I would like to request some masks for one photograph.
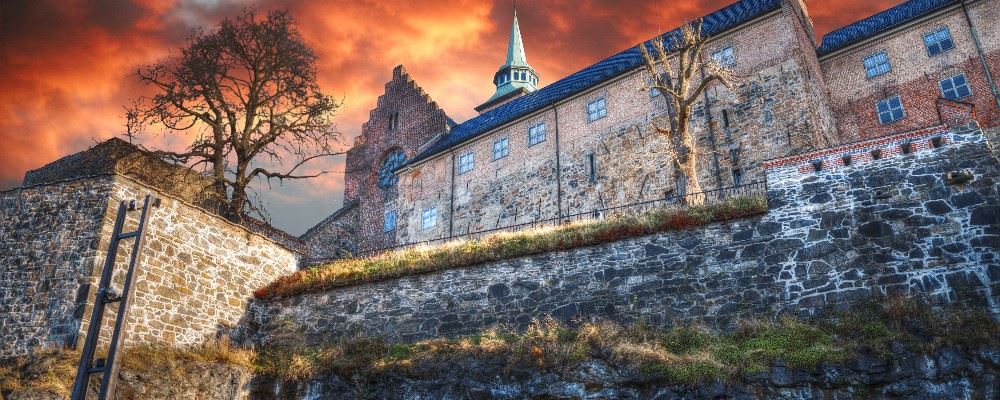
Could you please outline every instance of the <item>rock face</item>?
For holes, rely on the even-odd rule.
[[[761,217],[620,241],[593,247],[552,253],[355,286],[253,304],[243,326],[250,341],[258,344],[311,345],[330,343],[354,333],[401,341],[474,334],[497,324],[523,328],[533,319],[548,315],[567,323],[579,318],[605,318],[627,323],[640,320],[655,327],[669,326],[676,320],[698,321],[723,328],[742,316],[790,313],[806,316],[847,308],[852,302],[879,294],[919,294],[935,301],[968,303],[1000,316],[1000,197],[997,192],[998,163],[977,128],[952,131],[938,129],[872,142],[883,154],[872,160],[869,147],[854,145],[776,162],[768,169],[769,212]],[[968,169],[975,177],[964,184],[948,184],[946,173]],[[847,165],[833,163],[849,151],[855,161]],[[826,166],[816,173],[810,164],[815,156]],[[911,152],[902,155],[898,144],[911,143]],[[931,137],[943,138],[939,148],[930,148]]]
[[[897,345],[887,358],[865,355],[844,364],[824,365],[814,371],[796,371],[776,362],[769,371],[747,376],[734,383],[717,382],[686,386],[654,381],[638,373],[601,360],[585,361],[562,373],[546,373],[523,371],[505,371],[496,365],[456,365],[434,377],[411,377],[388,375],[369,380],[352,377],[329,376],[296,384],[281,384],[258,378],[250,398],[315,399],[326,398],[349,399],[631,399],[832,399],[1000,399],[1000,348],[967,352],[954,348],[944,348],[932,355],[912,353]]]

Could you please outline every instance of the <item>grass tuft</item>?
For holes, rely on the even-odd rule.
[[[382,280],[403,276],[469,266],[481,263],[504,260],[546,252],[572,249],[672,230],[686,229],[718,221],[726,221],[767,212],[767,200],[762,196],[735,198],[711,205],[661,209],[637,216],[620,216],[598,221],[585,221],[527,231],[497,233],[476,239],[451,242],[433,246],[419,246],[370,257],[338,260],[328,264],[307,269],[281,277],[270,284],[255,291],[254,295],[260,299],[272,299],[325,290],[335,287]]]

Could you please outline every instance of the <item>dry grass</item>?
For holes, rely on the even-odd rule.
[[[730,220],[767,212],[767,202],[763,196],[734,198],[717,204],[676,209],[664,209],[637,216],[622,216],[605,220],[580,222],[528,231],[498,233],[472,240],[451,242],[440,245],[415,247],[371,257],[339,260],[329,264],[304,270],[282,277],[254,293],[260,299],[271,299],[324,290],[334,287],[381,280],[408,275],[469,266],[486,262],[505,260],[539,253],[577,248],[666,231],[685,229],[713,222]]]
[[[188,367],[193,363],[214,363],[231,365],[251,369],[256,355],[253,351],[232,346],[227,339],[209,341],[200,345],[178,348],[165,345],[144,344],[126,349],[122,359],[121,370],[141,374],[145,373],[182,380]],[[68,397],[72,389],[73,383],[80,357],[80,351],[57,348],[43,348],[35,351],[32,355],[11,358],[0,361],[0,394],[6,396],[12,392],[52,393],[59,396]]]
[[[974,352],[982,346],[1000,346],[1000,324],[983,311],[961,307],[934,309],[918,301],[902,299],[884,299],[871,309],[821,321],[805,322],[790,318],[774,320],[745,320],[730,334],[719,334],[697,325],[677,327],[665,330],[648,329],[642,325],[624,326],[609,322],[588,322],[572,328],[551,319],[536,320],[522,333],[490,329],[481,335],[454,339],[434,339],[411,344],[390,344],[373,338],[350,338],[332,346],[294,349],[290,348],[261,350],[256,361],[259,374],[287,380],[300,381],[328,374],[337,374],[345,377],[360,376],[377,381],[382,374],[395,373],[416,379],[446,375],[456,368],[564,372],[588,359],[599,359],[634,371],[651,379],[689,385],[707,382],[739,380],[745,375],[767,370],[778,359],[793,369],[813,370],[821,364],[843,362],[861,352],[887,356],[890,342],[902,343],[912,350],[928,352],[940,346],[960,346]]]

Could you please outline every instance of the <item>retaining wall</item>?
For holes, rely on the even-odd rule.
[[[642,320],[653,326],[668,326],[681,320],[698,320],[724,328],[741,316],[783,313],[810,315],[848,307],[852,302],[887,293],[921,294],[942,302],[965,302],[985,307],[1000,318],[1000,205],[996,181],[1000,166],[976,127],[953,129],[941,126],[767,162],[770,212],[760,217],[609,243],[599,246],[552,253],[254,303],[243,326],[250,342],[288,345],[329,343],[347,335],[362,334],[407,341],[433,337],[472,334],[499,323],[524,328],[532,319],[547,315],[566,321],[582,318],[605,318],[627,322]],[[946,179],[946,174],[968,169],[973,179],[963,183]],[[902,143],[911,144],[908,155],[899,150]],[[823,160],[822,169],[815,171],[812,161]],[[844,166],[843,157],[851,153],[854,161]],[[870,157],[876,148],[883,154],[877,160]]]

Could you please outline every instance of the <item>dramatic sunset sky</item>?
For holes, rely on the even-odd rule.
[[[139,94],[131,75],[137,66],[154,62],[177,50],[194,28],[211,28],[215,22],[249,5],[264,10],[286,8],[294,15],[307,42],[317,51],[320,82],[324,90],[345,101],[335,120],[347,143],[357,134],[395,65],[403,64],[411,75],[452,118],[461,122],[475,115],[473,108],[492,94],[491,76],[504,59],[513,6],[512,0],[486,1],[284,0],[0,0],[0,191],[19,185],[24,172],[123,132],[122,106]],[[520,1],[517,7],[528,60],[541,76],[542,86],[681,23],[721,7],[733,0],[633,0],[621,1],[573,0]],[[337,173],[314,179],[272,187],[266,198],[276,226],[298,235],[340,206],[344,175]],[[894,5],[898,0],[809,0],[810,12],[819,35]],[[145,145],[178,146],[178,141],[150,137]],[[314,168],[343,170],[341,157]]]

